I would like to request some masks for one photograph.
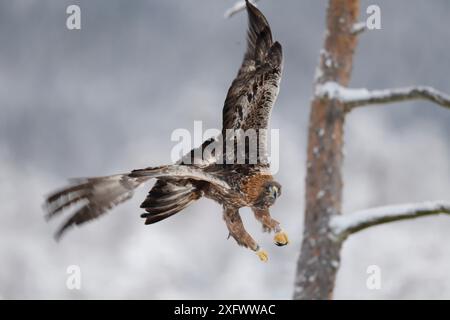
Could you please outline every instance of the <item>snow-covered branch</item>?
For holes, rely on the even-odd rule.
[[[246,7],[246,1],[238,1],[229,9],[225,12],[224,16],[225,18],[229,18],[236,14],[237,13],[244,10]],[[250,2],[255,5],[256,2],[260,0],[251,0]]]
[[[356,23],[355,23],[352,28],[351,32],[356,35],[360,34],[365,31],[366,31],[367,27],[366,26],[366,22],[364,21]]]
[[[339,239],[344,239],[350,235],[359,231],[373,226],[396,221],[416,218],[426,216],[442,214],[450,214],[450,202],[442,201],[438,201],[434,202],[428,202],[390,206],[369,209],[346,215],[342,215],[333,217],[330,222],[330,227],[334,235]]]
[[[337,82],[328,82],[323,84],[318,85],[316,89],[316,96],[328,99],[334,99],[338,100],[346,105],[348,110],[358,107],[375,104],[382,104],[421,99],[428,100],[450,110],[450,96],[435,89],[430,87],[422,86],[382,90],[355,89],[342,87]]]

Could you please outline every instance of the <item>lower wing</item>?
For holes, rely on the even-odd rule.
[[[46,200],[45,206],[47,210],[47,219],[50,219],[59,214],[73,205],[81,205],[60,228],[55,235],[55,239],[59,239],[71,226],[80,225],[88,221],[98,218],[114,207],[132,198],[135,189],[152,178],[190,179],[207,182],[223,189],[230,189],[229,185],[218,177],[212,174],[203,172],[203,170],[197,167],[184,165],[169,165],[165,166],[135,170],[130,174],[120,174],[102,177],[73,179],[71,185],[49,195]]]

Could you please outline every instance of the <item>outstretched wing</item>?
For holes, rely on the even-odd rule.
[[[205,172],[200,167],[181,165],[170,165],[136,170],[129,174],[121,174],[103,177],[74,179],[71,185],[48,196],[46,200],[47,219],[52,218],[72,206],[77,204],[81,205],[60,228],[55,235],[56,240],[60,238],[66,230],[75,225],[79,225],[99,217],[114,207],[124,202],[132,197],[135,189],[152,178],[177,181],[185,181],[185,187],[190,187],[189,180],[212,184],[216,187],[225,190],[231,189],[228,183],[220,178],[220,174],[214,174],[214,172]],[[175,198],[162,198],[154,206],[144,202],[143,204],[150,216],[147,223],[153,223],[163,219],[181,210],[201,196],[201,192],[194,188],[187,188],[180,187],[176,196],[184,196],[175,202],[169,202]]]
[[[103,177],[73,179],[71,185],[48,196],[45,203],[47,211],[46,219],[49,219],[61,213],[72,205],[81,204],[81,207],[73,213],[70,217],[55,234],[55,238],[59,239],[67,229],[75,225],[81,224],[99,217],[115,206],[126,201],[132,197],[135,189],[150,178],[140,177],[142,178],[131,178],[126,173]]]
[[[249,26],[247,40],[247,49],[240,69],[228,92],[223,109],[223,131],[225,135],[225,129],[241,129],[245,130],[250,129],[267,129],[269,124],[270,113],[277,96],[282,72],[282,50],[281,45],[277,42],[273,42],[271,30],[269,24],[264,16],[257,8],[246,0],[249,22]]]

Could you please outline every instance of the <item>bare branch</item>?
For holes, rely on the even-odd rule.
[[[435,89],[430,87],[422,86],[402,88],[382,90],[354,89],[342,87],[338,83],[332,82],[328,82],[321,85],[316,88],[316,96],[328,99],[335,99],[345,104],[348,110],[358,107],[376,104],[384,104],[404,101],[421,99],[433,102],[445,108],[450,109],[450,96]]]
[[[442,201],[437,201],[435,202],[428,202],[390,206],[369,209],[361,211],[348,215],[341,215],[333,217],[330,221],[330,227],[334,235],[338,239],[344,239],[350,235],[357,232],[370,227],[390,222],[416,218],[433,215],[444,214],[450,214],[450,202]]]
[[[225,18],[230,18],[237,13],[244,10],[246,7],[246,2],[244,1],[239,1],[235,3],[234,6],[227,10],[224,15]],[[251,0],[250,2],[255,5],[258,0]]]

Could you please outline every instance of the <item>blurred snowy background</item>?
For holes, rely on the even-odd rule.
[[[45,223],[41,207],[45,194],[65,184],[68,177],[107,175],[138,167],[168,163],[173,144],[169,136],[175,128],[192,129],[194,120],[203,120],[205,128],[219,128],[224,97],[241,61],[245,46],[246,15],[241,13],[228,20],[223,18],[224,11],[234,4],[234,0],[163,0],[109,1],[0,0],[0,298],[63,298],[230,299],[291,298],[303,223],[306,136],[313,77],[323,39],[326,0],[263,0],[258,4],[270,21],[276,39],[283,43],[285,68],[280,95],[273,114],[272,128],[281,128],[281,167],[277,178],[283,185],[283,195],[271,212],[283,223],[291,238],[291,246],[277,248],[245,209],[243,215],[247,228],[269,252],[269,264],[260,263],[256,256],[228,239],[219,206],[208,200],[199,201],[181,213],[156,225],[144,226],[138,207],[150,186],[140,190],[132,200],[101,219],[71,232],[58,245],[51,236],[61,220]],[[450,200],[450,112],[425,101],[358,109],[347,118],[346,139],[344,213],[374,206],[438,199]],[[363,299],[450,298],[450,217],[431,217],[376,227],[351,237],[345,244],[335,297]],[[382,30],[368,32],[361,36],[354,67],[353,86],[373,89],[422,83],[450,93],[450,2],[446,0],[376,0],[382,11]],[[79,3],[82,11],[82,31],[70,31],[65,28],[66,6]],[[66,288],[66,267],[73,264],[80,265],[82,273],[82,289],[71,291]],[[366,268],[373,263],[381,267],[382,289],[373,291],[366,288]],[[362,17],[367,7],[375,1],[362,1]]]

